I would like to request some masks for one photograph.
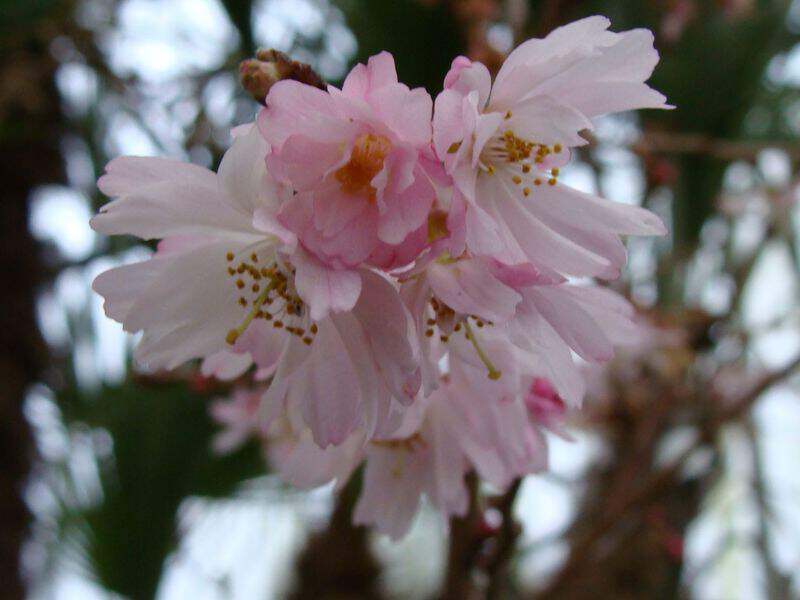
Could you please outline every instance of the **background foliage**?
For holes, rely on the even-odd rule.
[[[292,593],[297,597],[444,597],[799,598],[800,517],[797,430],[800,412],[794,375],[800,350],[797,276],[800,269],[796,180],[800,123],[800,4],[782,0],[208,0],[4,0],[0,5],[0,172],[5,197],[0,204],[0,255],[4,284],[0,329],[0,439],[2,443],[0,573],[8,597],[43,597],[156,597],[263,598]],[[385,48],[395,54],[401,80],[437,93],[452,56],[465,53],[496,69],[513,44],[594,12],[608,15],[617,30],[646,26],[654,31],[663,59],[651,81],[678,109],[608,120],[566,173],[573,183],[620,200],[646,204],[669,221],[669,241],[631,241],[631,269],[621,286],[655,325],[668,329],[650,345],[595,374],[584,419],[574,425],[578,444],[553,447],[554,472],[520,485],[454,524],[449,549],[424,519],[407,544],[394,549],[347,524],[357,480],[334,507],[327,493],[298,496],[271,479],[255,445],[225,458],[212,454],[208,402],[226,391],[186,370],[173,374],[135,373],[127,367],[131,341],[105,319],[87,286],[97,271],[142,254],[132,240],[98,239],[85,223],[103,201],[93,185],[108,159],[122,153],[171,155],[215,168],[227,144],[230,126],[252,119],[256,106],[236,84],[236,66],[260,46],[275,47],[311,64],[331,82],[338,82],[351,64]]]

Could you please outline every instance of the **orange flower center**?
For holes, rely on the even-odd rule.
[[[391,142],[385,137],[369,133],[363,134],[357,138],[352,150],[350,160],[333,174],[339,183],[343,192],[351,194],[366,194],[370,202],[374,202],[376,191],[371,183],[374,177],[382,170],[385,159],[391,149]]]

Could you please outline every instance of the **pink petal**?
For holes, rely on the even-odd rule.
[[[531,288],[525,294],[527,300],[531,302],[535,308],[548,322],[570,348],[587,361],[599,362],[610,360],[614,354],[612,345],[602,330],[592,317],[577,303],[573,301],[567,296],[559,292],[558,288],[543,286]]]
[[[357,302],[361,289],[361,277],[358,272],[346,270],[335,270],[324,266],[315,259],[302,251],[298,251],[293,257],[292,261],[296,268],[295,283],[299,295],[310,307],[311,318],[317,321],[322,319],[330,312],[350,311]]]
[[[356,125],[350,122],[337,111],[335,103],[328,93],[312,86],[289,80],[284,80],[273,85],[266,98],[266,107],[260,111],[257,121],[259,129],[269,144],[275,149],[280,149],[285,141],[293,135],[301,135],[321,143],[336,143],[344,139],[352,138],[357,130]]]
[[[495,278],[482,260],[461,260],[448,265],[433,264],[428,267],[428,278],[435,295],[456,311],[466,315],[477,315],[490,321],[505,322],[514,316],[516,305],[523,299],[518,293]]]
[[[473,91],[477,91],[479,98],[478,107],[484,107],[489,97],[491,86],[491,76],[487,68],[482,63],[469,61],[466,57],[460,56],[453,60],[450,70],[445,77],[444,86],[445,89],[451,89],[462,95],[466,95]]]
[[[324,320],[319,323],[319,330],[314,342],[311,353],[304,369],[298,395],[304,419],[311,430],[316,443],[323,449],[331,445],[340,445],[360,423],[360,409],[362,400],[356,367],[352,361],[340,333],[329,320]]]

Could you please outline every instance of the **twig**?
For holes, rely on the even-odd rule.
[[[758,520],[758,530],[756,536],[756,544],[759,549],[766,574],[768,597],[773,598],[779,598],[788,597],[789,587],[791,581],[781,573],[776,564],[769,542],[769,526],[772,516],[764,470],[764,462],[756,434],[755,427],[750,417],[744,424],[746,433],[752,450],[753,458],[753,489],[756,501]]]
[[[477,525],[480,514],[478,502],[478,478],[474,472],[470,472],[465,479],[469,496],[469,506],[467,514],[463,517],[456,517],[451,520],[450,542],[448,556],[447,568],[442,595],[442,600],[466,600],[472,597],[475,591],[472,579],[472,572],[474,560],[477,553],[478,540],[476,535]]]
[[[693,445],[684,450],[673,462],[651,478],[608,512],[597,524],[573,545],[570,560],[547,590],[543,597],[556,597],[590,558],[596,542],[608,533],[628,511],[638,506],[645,506],[674,484],[675,478],[680,474],[688,460],[703,444],[707,443],[721,426],[742,416],[766,390],[792,374],[800,365],[800,355],[784,367],[763,377],[761,381],[735,403],[722,410]]]
[[[502,516],[502,522],[498,531],[494,538],[495,546],[494,552],[487,562],[485,569],[489,581],[486,593],[487,600],[501,597],[506,584],[507,564],[512,555],[521,529],[513,518],[513,507],[522,481],[519,477],[512,484],[508,490],[500,498],[496,505]]]
[[[778,149],[784,151],[791,157],[796,159],[800,158],[800,143],[778,140],[736,140],[716,139],[700,134],[685,134],[649,131],[642,134],[640,139],[631,146],[633,150],[641,154],[661,153],[670,154],[706,154],[723,160],[752,159],[760,152],[767,149]]]
[[[748,392],[738,400],[721,411],[718,417],[718,421],[722,423],[733,420],[743,415],[752,405],[766,390],[790,376],[800,367],[800,354],[782,368],[766,375]]]

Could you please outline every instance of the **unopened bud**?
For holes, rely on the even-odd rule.
[[[246,59],[240,63],[240,82],[244,89],[259,103],[264,104],[266,96],[272,86],[277,82],[283,80],[293,80],[325,90],[325,82],[308,64],[293,60],[282,52],[272,49],[259,49],[255,58]]]

